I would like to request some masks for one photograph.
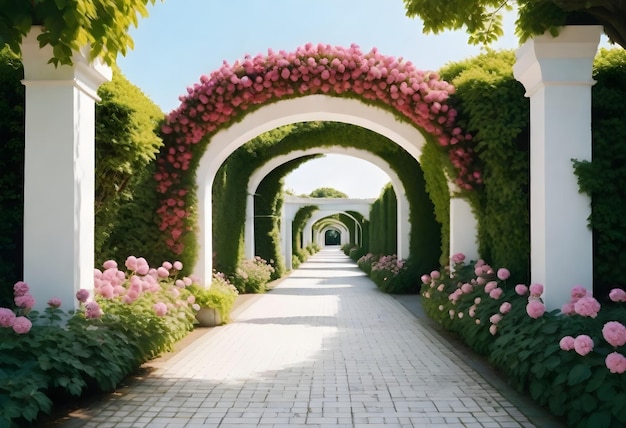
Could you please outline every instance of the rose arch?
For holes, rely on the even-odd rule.
[[[247,56],[231,65],[226,62],[209,76],[204,76],[180,98],[181,106],[169,114],[162,128],[165,146],[159,159],[155,176],[160,203],[157,213],[167,246],[176,254],[182,253],[196,231],[199,235],[199,250],[200,272],[196,272],[202,279],[210,269],[211,240],[211,186],[216,170],[231,152],[260,133],[284,124],[310,120],[340,121],[362,126],[385,135],[402,146],[417,159],[425,138],[433,139],[448,150],[451,163],[456,169],[456,185],[469,190],[482,181],[468,142],[472,138],[455,125],[456,111],[446,104],[454,88],[435,73],[419,71],[410,62],[382,55],[376,49],[364,54],[356,44],[348,48],[308,44],[293,52],[269,51],[267,55]],[[199,189],[196,206],[195,185]]]

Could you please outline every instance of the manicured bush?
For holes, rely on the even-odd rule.
[[[239,293],[262,293],[266,291],[266,287],[272,277],[273,268],[269,263],[256,255],[254,258],[245,260],[239,265],[230,280],[237,289]]]

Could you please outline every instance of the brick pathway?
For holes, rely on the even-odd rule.
[[[540,411],[508,400],[476,371],[426,322],[417,318],[393,297],[380,292],[340,250],[323,250],[266,294],[254,297],[235,312],[233,323],[208,330],[170,358],[156,365],[157,369],[143,380],[135,382],[121,394],[113,394],[92,407],[73,413],[63,427],[360,427],[544,427]]]

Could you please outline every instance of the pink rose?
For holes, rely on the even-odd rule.
[[[559,345],[562,350],[567,351],[574,349],[574,347],[575,339],[571,336],[565,336],[560,340]]]
[[[578,335],[574,340],[574,349],[579,355],[584,356],[593,350],[594,344],[592,339],[587,335]]]
[[[586,316],[594,318],[596,317],[601,307],[599,302],[594,298],[590,296],[584,296],[577,301],[574,305],[575,312],[582,316]]]
[[[425,274],[421,276],[421,280],[423,284],[428,284],[431,280],[430,276],[426,274]]]
[[[4,327],[7,328],[12,327],[14,321],[16,317],[15,313],[10,309],[1,307],[3,308],[0,308],[0,327]]]
[[[47,302],[48,306],[49,306],[53,308],[59,308],[61,305],[62,304],[61,299],[57,298],[52,298]]]
[[[432,279],[436,279],[435,280],[440,278],[440,272],[438,271],[432,271],[430,275]]]
[[[607,367],[611,373],[622,374],[626,371],[626,357],[618,352],[614,352],[607,355],[605,362]]]
[[[602,330],[602,333],[605,340],[614,347],[623,346],[626,342],[626,327],[619,322],[615,321],[610,321],[605,324]]]
[[[544,290],[544,286],[540,284],[531,284],[529,288],[531,296],[535,297],[539,297],[543,294]]]
[[[14,288],[14,296],[21,296],[27,294],[29,291],[29,287],[26,282],[21,281],[19,281],[14,284],[13,290]]]
[[[507,302],[503,302],[499,309],[499,310],[502,314],[506,314],[510,311],[512,307],[511,303]]]
[[[25,334],[29,332],[31,330],[32,326],[32,322],[27,318],[23,316],[19,316],[21,317],[16,317],[13,323],[12,327],[16,334]]]
[[[611,290],[609,294],[609,298],[614,302],[626,302],[626,293],[623,289],[615,288]]]
[[[509,278],[510,277],[510,273],[508,269],[504,268],[500,268],[497,272],[497,277],[501,280],[505,280]]]
[[[157,316],[161,317],[166,315],[168,310],[168,309],[166,304],[162,302],[157,302],[159,303],[154,304],[153,308]]]
[[[77,291],[76,296],[77,300],[82,303],[85,303],[89,297],[90,294],[88,290],[84,289],[81,289]]]
[[[515,291],[518,295],[523,296],[528,292],[528,287],[524,284],[517,284],[515,287]]]
[[[489,295],[492,299],[497,300],[501,297],[503,293],[503,289],[501,288],[494,288],[489,294]]]
[[[489,329],[490,334],[492,335],[496,335],[497,331],[497,326],[496,324],[492,324]]]
[[[527,304],[526,309],[527,313],[531,318],[536,319],[540,317],[544,314],[546,309],[544,304],[540,301],[532,300],[534,301],[531,301]]]

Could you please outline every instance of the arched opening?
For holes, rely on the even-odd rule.
[[[327,246],[339,246],[341,243],[341,232],[333,228],[326,230],[324,234],[324,245]]]

